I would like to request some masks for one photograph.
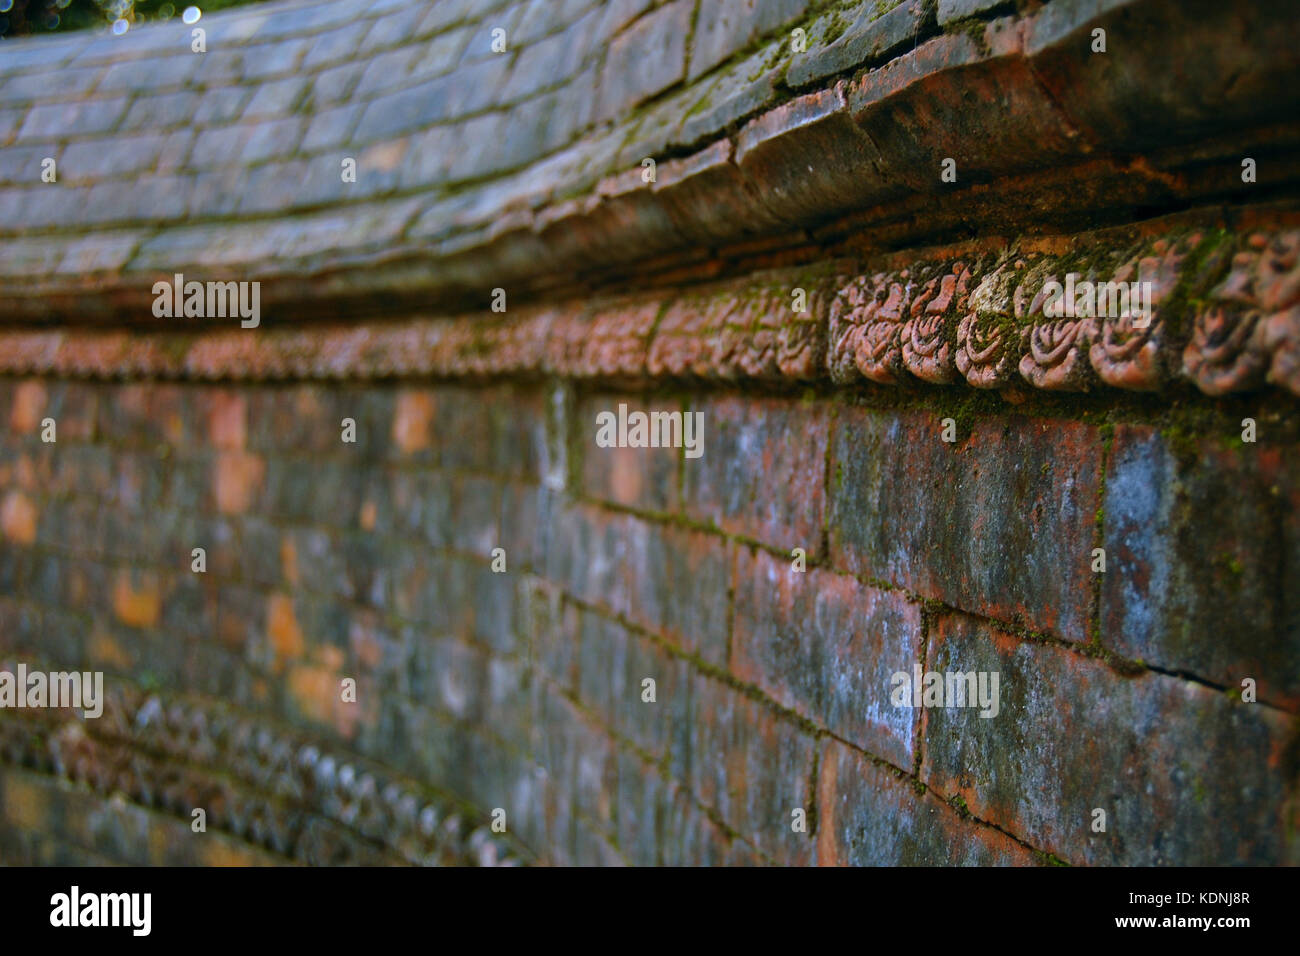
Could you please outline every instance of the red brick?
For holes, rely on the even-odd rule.
[[[1291,717],[1260,704],[1246,704],[1192,681],[1149,672],[1127,678],[1098,661],[1065,648],[1020,641],[971,618],[953,615],[935,621],[929,636],[927,670],[999,673],[999,711],[996,717],[982,718],[977,708],[926,708],[924,715],[922,779],[942,794],[960,796],[975,816],[1069,862],[1112,865],[1203,865],[1296,863],[1295,849],[1286,839],[1287,747],[1293,733]],[[1094,807],[1107,811],[1107,831],[1091,831]]]
[[[724,821],[754,847],[780,864],[797,865],[809,863],[815,854],[812,823],[805,834],[792,831],[794,809],[810,810],[814,798],[812,774],[818,742],[789,721],[779,719],[771,710],[724,684],[708,678],[695,677],[693,689],[695,703],[692,751],[692,791],[702,802],[716,810]]]
[[[37,535],[38,513],[36,506],[30,498],[17,490],[6,493],[0,508],[0,528],[3,532],[5,539],[16,543],[29,545],[34,543]]]
[[[726,397],[699,402],[692,409],[703,412],[704,440],[702,457],[685,460],[683,476],[683,509],[693,518],[714,524],[729,533],[751,538],[785,551],[800,546],[813,558],[818,557],[825,509],[824,477],[829,421],[828,407],[820,403],[795,403],[773,399]]]
[[[578,403],[575,419],[578,439],[576,446],[581,450],[581,478],[583,494],[604,501],[642,510],[662,512],[676,510],[678,473],[683,458],[681,449],[665,448],[598,447],[595,443],[597,414],[606,411],[616,413],[620,403],[628,404],[629,411],[682,413],[682,403],[659,400],[643,401],[631,396],[602,395],[587,397]]]
[[[1096,427],[1069,421],[1007,417],[977,419],[967,440],[947,444],[942,439],[942,404],[932,413],[843,409],[836,424],[832,450],[830,543],[832,564],[971,611],[1006,620],[1014,619],[1074,641],[1087,641],[1092,589],[1091,555],[1099,496],[1102,442]]]
[[[1023,866],[1038,863],[1033,853],[1002,832],[962,816],[931,792],[921,792],[915,781],[878,766],[853,749],[832,740],[823,755],[818,778],[816,863],[823,866]]]
[[[409,455],[429,448],[433,438],[431,428],[435,414],[436,406],[433,395],[426,391],[404,390],[397,395],[396,410],[392,426],[392,439],[402,453]]]
[[[789,561],[741,547],[736,565],[734,642],[731,671],[744,682],[756,685],[777,701],[839,737],[902,768],[911,769],[918,716],[916,711],[891,707],[888,697],[891,674],[900,671],[911,673],[912,665],[920,661],[922,632],[920,608],[900,593],[883,591],[861,584],[851,577],[818,570],[795,572]]]
[[[718,535],[639,520],[629,526],[623,567],[628,597],[627,614],[630,619],[692,653],[720,667],[725,664],[727,652],[727,594],[730,582],[730,545]]]
[[[870,207],[899,192],[899,186],[888,180],[887,166],[875,145],[850,118],[841,83],[834,87],[803,95],[753,119],[737,135],[737,164],[762,203],[782,220],[803,222],[850,209]]]
[[[260,490],[265,472],[265,463],[261,457],[243,452],[232,452],[219,453],[214,465],[214,495],[217,507],[222,513],[235,514],[246,512],[252,507]]]
[[[116,574],[112,599],[115,614],[122,623],[134,628],[153,628],[159,621],[161,605],[160,587],[156,576],[152,574],[136,574],[123,570]]]
[[[1178,441],[1150,426],[1117,426],[1107,469],[1104,545],[1108,562],[1101,590],[1101,635],[1103,643],[1128,658],[1139,659],[1166,670],[1193,674],[1240,691],[1243,678],[1256,680],[1258,698],[1291,708],[1300,706],[1300,510],[1300,487],[1295,444],[1270,435],[1267,425],[1259,442],[1230,449],[1208,434],[1196,441]],[[1211,639],[1210,635],[1231,635],[1231,639]]]
[[[44,385],[37,381],[23,381],[13,390],[12,403],[10,410],[9,425],[15,432],[22,434],[35,433],[39,427],[47,402],[47,392]]]
[[[247,444],[247,404],[244,395],[225,389],[210,392],[205,395],[208,413],[208,428],[209,440],[214,447],[224,450],[242,450]]]

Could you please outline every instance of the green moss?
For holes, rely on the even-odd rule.
[[[1040,863],[1046,866],[1065,867],[1071,865],[1056,856],[1046,851],[1034,850],[1033,855]]]
[[[981,55],[987,56],[990,51],[985,39],[987,24],[979,19],[972,18],[948,24],[944,29],[945,33],[956,35],[964,35],[970,38]]]
[[[822,39],[823,45],[827,46],[831,45],[843,35],[847,29],[849,24],[842,12],[837,11],[828,25],[825,33]]]

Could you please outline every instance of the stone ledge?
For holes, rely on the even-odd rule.
[[[7,242],[15,253],[0,270],[0,304],[11,320],[136,322],[133,301],[162,274],[232,272],[265,280],[264,301],[309,310],[345,297],[392,300],[394,315],[414,299],[443,304],[499,286],[540,294],[556,277],[604,272],[705,242],[728,244],[794,232],[845,234],[872,224],[887,247],[1001,227],[1012,217],[1047,226],[1086,210],[1167,208],[1196,201],[1293,191],[1300,174],[1294,125],[1296,24],[1270,17],[1263,3],[1179,5],[1172,0],[1052,1],[1030,16],[964,20],[936,34],[930,13],[918,20],[913,44],[868,45],[825,86],[779,104],[792,59],[782,25],[770,36],[757,66],[747,58],[724,64],[651,105],[619,113],[612,123],[562,135],[535,121],[544,98],[559,115],[579,110],[580,77],[534,100],[452,118],[415,118],[412,132],[365,141],[345,132],[337,146],[306,154],[275,123],[299,116],[307,103],[292,92],[253,127],[225,126],[237,137],[261,136],[248,164],[192,169],[151,132],[198,133],[199,122],[163,129],[134,123],[133,138],[149,171],[130,180],[70,169],[68,185],[0,189],[0,221],[19,225]],[[756,93],[748,105],[700,126],[703,86]],[[273,6],[222,17],[220,23],[258,22],[251,39],[288,16]],[[78,127],[102,114],[85,99],[73,102],[66,151],[79,143]],[[343,149],[366,162],[355,189],[336,180]],[[651,186],[640,179],[642,158],[659,158],[667,178]],[[1259,183],[1240,182],[1240,158],[1259,152]],[[1112,37],[1106,55],[1090,53],[1089,32],[1100,25]],[[938,167],[945,157],[957,160],[958,183],[941,183]],[[1155,50],[1121,41],[1135,32],[1164,38]],[[430,18],[414,34],[440,38],[447,25]],[[390,48],[376,40],[354,55],[362,63]],[[879,21],[879,31],[904,16],[905,4]],[[453,166],[483,177],[459,186]],[[1212,61],[1190,79],[1181,63]],[[350,103],[379,103],[356,86]],[[98,163],[104,175],[124,175],[119,163]],[[9,138],[33,120],[13,117]],[[470,4],[483,24],[498,14]],[[464,149],[496,155],[483,166]],[[1040,183],[1031,200],[1021,194],[1026,181]],[[338,122],[355,123],[361,114],[342,110]],[[450,149],[460,156],[452,166],[437,159]],[[1223,138],[1225,116],[1236,129]]]

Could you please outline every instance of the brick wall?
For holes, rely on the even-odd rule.
[[[438,0],[293,0],[204,16],[206,53],[176,23],[3,44],[0,72],[0,666],[103,671],[104,713],[0,707],[0,862],[242,864],[1300,864],[1300,406],[1300,140],[1295,123],[1297,20],[1258,0],[902,0]],[[260,282],[261,324],[152,313],[155,282]],[[620,409],[700,414],[704,452],[599,446],[596,417]],[[1066,277],[1151,284],[1151,312],[1047,315],[1044,283]],[[900,705],[894,676],[921,672],[997,676],[996,709]]]
[[[1300,547],[1294,448],[1236,443],[1229,414],[1204,419],[1196,437],[1133,408],[1098,421],[1064,419],[1044,409],[978,415],[960,443],[942,441],[939,412],[916,400],[893,406],[842,395],[616,391],[568,385],[205,386],[6,380],[0,410],[9,425],[0,466],[4,537],[0,625],[6,657],[98,669],[139,697],[272,728],[286,746],[313,747],[417,793],[431,784],[471,816],[506,810],[512,853],[560,863],[1203,863],[1292,861],[1294,713],[1300,694],[1293,639]],[[676,449],[597,449],[594,416],[618,405],[703,412],[706,454],[691,460]],[[890,675],[911,669],[999,672],[1001,714],[892,706]],[[33,799],[28,777],[6,773],[3,808],[9,828],[77,839],[50,819],[67,803]],[[231,819],[225,824],[251,842],[284,852],[300,847]],[[199,771],[172,813],[186,817],[212,783]],[[132,801],[149,806],[149,775],[128,778]],[[252,775],[241,798],[255,802],[276,782]],[[286,813],[338,819],[303,797]],[[1259,681],[1258,703],[1231,693],[1247,675]],[[84,731],[110,749],[113,732],[87,720]],[[59,421],[58,442],[41,442],[39,420]],[[339,700],[342,678],[357,680],[356,704]],[[1104,576],[1089,570],[1098,545],[1110,556]],[[192,548],[206,548],[207,573],[192,572]],[[1093,808],[1107,810],[1107,832],[1091,832]],[[341,441],[342,419],[356,420],[356,444]],[[793,810],[807,812],[807,832],[792,831]],[[806,571],[794,571],[793,548],[807,551]],[[655,680],[655,702],[642,701],[644,679]],[[492,570],[493,549],[504,548],[505,571]],[[211,722],[189,744],[207,747]]]

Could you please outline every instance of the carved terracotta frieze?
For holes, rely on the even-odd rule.
[[[1256,388],[1271,380],[1300,395],[1300,384],[1296,376],[1296,308],[1300,295],[1300,267],[1297,262],[1297,250],[1300,246],[1300,230],[1270,236],[1259,232],[1248,237],[1246,247],[1233,256],[1228,274],[1212,292],[1209,306],[1196,314],[1191,337],[1183,352],[1183,372],[1203,391],[1212,396]]]
[[[882,384],[895,384],[906,378],[900,339],[910,274],[905,270],[897,274],[880,273],[855,279],[845,286],[832,305],[830,316],[831,359],[832,375],[838,381],[847,383],[856,380],[855,371],[869,380]]]
[[[904,367],[919,379],[935,384],[948,384],[956,381],[959,375],[955,362],[957,328],[966,303],[972,273],[967,264],[959,261],[926,280],[909,303],[908,317],[899,333]]]
[[[9,374],[259,380],[437,375],[445,378],[545,374],[575,379],[695,378],[700,380],[809,382],[827,378],[840,385],[964,384],[1020,396],[1030,388],[1067,392],[1104,388],[1152,392],[1186,381],[1211,397],[1273,384],[1300,396],[1300,229],[1257,230],[1245,235],[1196,227],[1115,240],[1094,236],[1046,240],[980,253],[894,254],[859,269],[840,260],[699,285],[526,306],[509,314],[472,314],[325,328],[192,333],[0,330],[0,371]]]

